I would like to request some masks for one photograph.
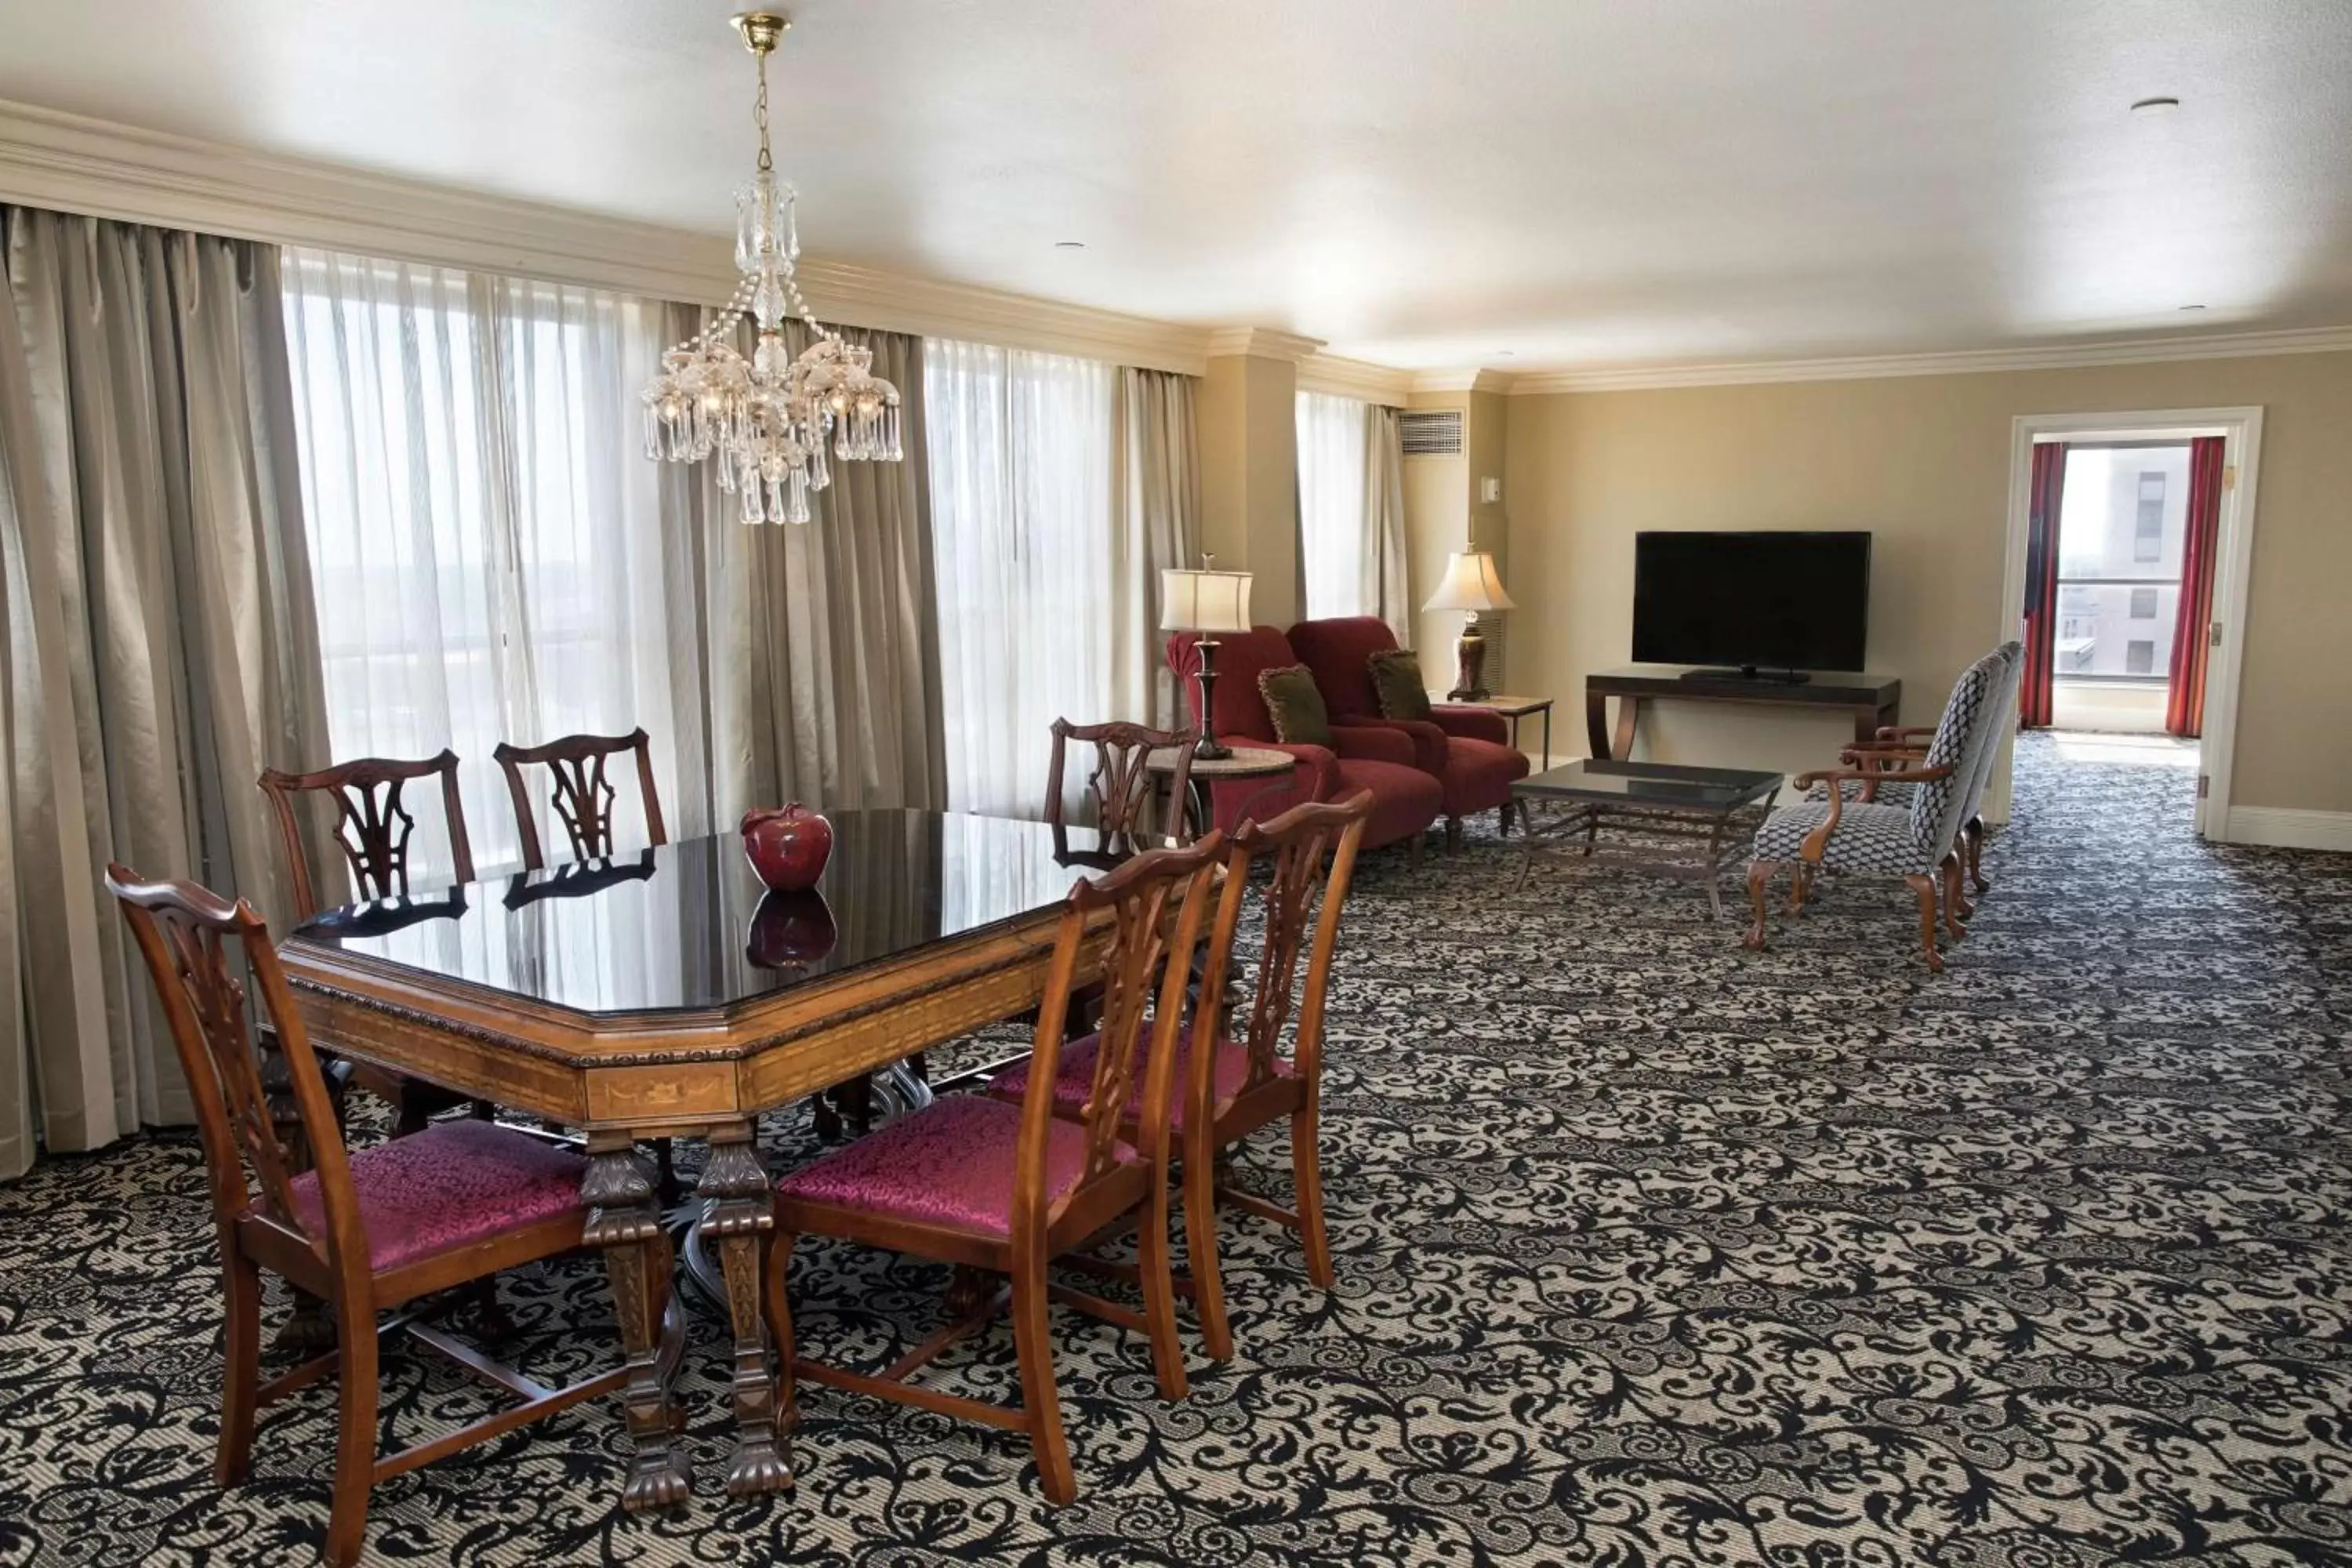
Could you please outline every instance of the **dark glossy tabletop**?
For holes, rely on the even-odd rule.
[[[733,831],[596,861],[486,878],[460,888],[331,910],[295,929],[288,947],[339,951],[582,1012],[602,1014],[704,1009],[756,998],[1053,909],[1079,878],[1098,875],[1123,858],[1091,829],[923,811],[889,809],[831,812],[835,845],[818,889],[801,894],[770,893],[756,878]]]
[[[1778,790],[1785,777],[1781,773],[1655,763],[1584,759],[1515,782],[1513,791],[1520,795],[1701,810],[1727,810],[1764,798]]]

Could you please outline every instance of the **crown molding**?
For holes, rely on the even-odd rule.
[[[1317,352],[1299,362],[1297,379],[1299,390],[1355,398],[1389,406],[1403,406],[1413,386],[1411,373],[1359,360]]]
[[[1306,360],[1321,349],[1323,341],[1278,330],[1261,327],[1222,327],[1210,330],[1206,335],[1206,352],[1209,357],[1245,356],[1280,360],[1296,363]]]
[[[491,271],[688,302],[714,304],[730,296],[737,279],[729,236],[649,224],[238,148],[0,100],[0,201],[276,244],[316,247],[423,264]],[[950,336],[1199,375],[1206,368],[1208,330],[812,258],[799,268],[803,289],[817,314],[843,324]]]
[[[1512,374],[1489,369],[1414,373],[1411,378],[1411,391],[1417,393],[1472,392],[1501,394],[1509,393],[1519,378]]]
[[[2352,326],[2347,326],[1915,354],[1543,372],[1517,375],[1508,390],[1517,395],[1830,381],[2094,367],[2106,365],[2352,351]]]

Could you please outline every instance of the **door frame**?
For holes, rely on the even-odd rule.
[[[2218,571],[2210,624],[2218,622],[2221,636],[2210,653],[2200,757],[2201,792],[2196,805],[2196,831],[2206,838],[2228,842],[2235,729],[2239,705],[2263,407],[2245,406],[2095,413],[2056,413],[2017,416],[2012,419],[2009,515],[2001,626],[2021,636],[2023,616],[2032,449],[2038,440],[2078,437],[2086,442],[2222,437],[2225,473],[2216,551]]]

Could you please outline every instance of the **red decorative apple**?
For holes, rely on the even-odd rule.
[[[741,819],[740,829],[747,857],[766,887],[780,891],[801,891],[814,887],[821,878],[833,847],[833,829],[826,818],[793,802],[780,809],[751,810]]]
[[[762,895],[747,935],[746,958],[755,966],[769,969],[803,968],[819,963],[833,952],[837,941],[837,927],[823,894],[812,889],[794,891],[770,890]]]

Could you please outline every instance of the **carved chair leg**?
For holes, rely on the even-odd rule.
[[[1790,865],[1790,893],[1787,909],[1790,916],[1801,916],[1811,893],[1816,868],[1809,862],[1800,861]]]
[[[840,1138],[844,1130],[842,1120],[837,1109],[832,1104],[827,1091],[821,1090],[810,1097],[814,1130],[820,1140],[830,1142]]]
[[[1972,817],[1966,828],[1967,857],[1970,880],[1975,891],[1979,895],[1990,890],[1991,885],[1981,872],[1980,864],[1981,848],[1986,831],[1981,817]]]
[[[1234,1343],[1223,1290],[1215,1209],[1216,1163],[1206,1138],[1189,1138],[1182,1172],[1187,1256],[1206,1354],[1214,1361],[1230,1361]]]
[[[378,1341],[371,1302],[345,1300],[337,1302],[339,1404],[338,1437],[330,1521],[324,1556],[331,1568],[351,1568],[361,1557],[375,1458],[378,1396]]]
[[[1189,1392],[1182,1345],[1177,1321],[1170,1240],[1169,1173],[1164,1166],[1155,1173],[1138,1235],[1139,1276],[1147,1328],[1160,1397],[1169,1403],[1184,1399]]]
[[[1514,802],[1507,799],[1498,807],[1498,837],[1509,837],[1513,823]]]
[[[1941,862],[1942,896],[1944,933],[1947,940],[1958,942],[1968,934],[1961,921],[1970,910],[1963,900],[1961,858],[1957,849]]]
[[[1034,1252],[1016,1260],[1012,1279],[1011,1309],[1026,1424],[1039,1473],[1040,1487],[1047,1501],[1056,1506],[1067,1506],[1076,1497],[1075,1477],[1058,1405],[1047,1311],[1048,1304],[1045,1258]]]
[[[1769,883],[1780,863],[1758,858],[1750,863],[1748,873],[1748,888],[1754,913],[1753,920],[1743,938],[1743,945],[1750,951],[1761,951],[1766,945],[1766,926],[1769,911],[1768,905]]]
[[[787,1293],[789,1265],[797,1237],[780,1233],[772,1237],[763,1280],[763,1305],[768,1331],[775,1348],[776,1372],[776,1426],[780,1442],[797,1426],[794,1368],[795,1349]]]
[[[1416,833],[1409,839],[1409,868],[1414,871],[1419,871],[1423,866],[1424,833]]]
[[[1450,815],[1445,818],[1444,847],[1448,852],[1459,850],[1465,843],[1462,820],[1459,816]]]
[[[223,1410],[215,1468],[216,1484],[226,1487],[240,1483],[248,1474],[258,1394],[261,1283],[257,1267],[238,1251],[233,1236],[222,1237],[226,1294]]]
[[[1923,873],[1906,875],[1905,881],[1914,891],[1918,901],[1920,935],[1925,960],[1931,972],[1941,973],[1945,963],[1937,945],[1937,910],[1936,878]]]
[[[461,1288],[460,1296],[473,1322],[476,1331],[485,1342],[494,1343],[511,1339],[518,1333],[518,1327],[504,1308],[498,1292],[496,1275],[487,1275]]]
[[[1293,1114],[1289,1131],[1299,1227],[1309,1279],[1318,1287],[1328,1291],[1335,1284],[1335,1271],[1328,1246],[1320,1179],[1318,1108],[1311,1101]]]

